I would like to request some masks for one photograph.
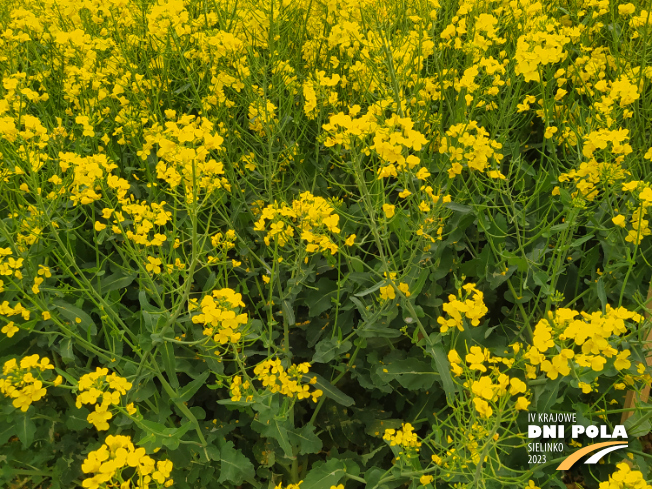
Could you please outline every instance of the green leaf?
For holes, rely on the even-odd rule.
[[[549,230],[552,231],[561,231],[565,229],[569,226],[569,222],[568,221],[557,225],[552,226]],[[544,233],[544,237],[549,237],[545,235]]]
[[[387,283],[384,279],[371,287],[364,290],[364,291],[354,294],[356,298],[357,297],[363,297],[372,293],[378,290]]]
[[[72,385],[77,385],[78,381],[77,378],[69,373],[61,369],[55,367],[55,372],[59,375],[60,375],[64,378]]]
[[[137,423],[144,427],[145,435],[136,443],[144,447],[148,450],[158,448],[162,445],[166,446],[172,450],[176,450],[179,446],[181,437],[193,426],[193,422],[189,421],[178,428],[167,428],[165,425],[148,420],[142,420]]]
[[[221,459],[220,470],[220,476],[217,483],[222,483],[227,481],[232,483],[237,486],[242,484],[246,480],[254,479],[255,473],[254,467],[250,460],[243,454],[241,450],[234,448],[233,442],[228,441],[222,443],[220,447],[220,455]]]
[[[206,447],[206,451],[209,456],[210,459],[214,461],[219,461],[221,460],[219,448],[213,445],[209,445]]]
[[[174,389],[179,389],[179,384],[176,369],[176,362],[173,344],[169,342],[163,342],[158,348],[160,352],[162,364],[167,374],[167,377],[170,384]]]
[[[314,373],[310,373],[303,376],[303,381],[308,382],[315,377],[318,379],[314,385],[315,389],[319,389],[323,391],[323,395],[333,400],[339,404],[346,407],[354,405],[355,403],[354,399],[344,393],[325,379],[319,375]]]
[[[204,385],[206,380],[210,374],[210,371],[205,371],[195,379],[186,385],[179,393],[179,400],[182,402],[186,402],[190,400],[194,394],[198,391],[200,387]]]
[[[315,353],[312,360],[313,363],[328,363],[336,357],[345,353],[351,349],[352,345],[350,341],[346,341],[342,342],[336,338],[329,338],[320,341],[317,345]]]
[[[389,382],[396,379],[404,388],[411,390],[425,390],[431,388],[439,374],[432,369],[431,365],[416,358],[407,358],[402,360],[396,360],[388,364],[375,366],[376,374],[384,381]]]
[[[439,373],[446,396],[449,405],[453,405],[456,393],[456,387],[450,374],[450,364],[447,356],[441,343],[432,345],[429,352],[432,354],[437,372]]]
[[[600,301],[602,310],[605,311],[606,306],[607,302],[607,295],[605,290],[604,281],[602,277],[601,276],[599,280],[598,278],[597,287],[597,294]]]
[[[15,435],[16,431],[16,425],[12,422],[5,422],[3,421],[0,425],[0,446],[4,445],[11,437]]]
[[[292,306],[292,304],[286,300],[281,303],[283,313],[285,318],[286,319],[289,326],[293,326],[296,322],[294,312]]]
[[[548,275],[544,272],[543,271],[539,271],[535,273],[534,272],[533,278],[535,283],[539,286],[545,286],[547,283],[549,279]]]
[[[364,321],[368,321],[367,320],[369,316],[369,312],[362,302],[358,299],[352,296],[348,298],[355,304],[357,309],[361,315]]]
[[[81,326],[87,332],[92,336],[97,335],[97,328],[94,322],[88,314],[79,308],[62,300],[54,300],[53,302],[62,316],[69,320],[72,324]],[[81,319],[81,323],[77,323],[76,318]]]
[[[256,420],[252,423],[251,428],[265,437],[274,439],[278,442],[286,457],[291,459],[295,458],[292,452],[292,447],[289,441],[287,428],[281,424],[278,420],[273,417],[271,419],[263,420]]]
[[[150,375],[140,380],[129,393],[129,400],[135,402],[139,402],[143,401],[147,399],[157,392],[157,388],[152,379],[151,375]]]
[[[375,319],[371,319],[366,321],[357,329],[357,333],[360,338],[395,338],[402,335],[401,331],[397,329],[393,329],[387,326],[387,321],[382,321]]]
[[[66,426],[71,430],[76,431],[80,431],[87,428],[91,427],[91,424],[86,420],[90,412],[87,408],[82,406],[79,410],[75,408],[68,411],[66,422]]]
[[[346,465],[343,460],[335,459],[331,459],[325,462],[316,462],[306,476],[301,485],[301,489],[324,489],[338,484],[341,479],[346,475]]]
[[[337,285],[335,281],[322,277],[316,284],[317,290],[307,289],[305,301],[309,308],[309,317],[315,317],[328,310],[332,307],[331,298],[336,296]]]
[[[16,430],[16,434],[22,443],[23,449],[27,449],[32,443],[34,439],[34,435],[36,431],[36,426],[31,417],[28,413],[23,413],[20,415],[15,417]]]
[[[395,429],[400,428],[405,421],[401,419],[374,419],[366,426],[365,433],[371,436],[378,437],[382,437],[384,434],[386,429]],[[383,444],[382,446],[384,447],[388,446]]]
[[[448,202],[445,206],[449,209],[463,214],[467,214],[471,212],[472,211],[472,207],[454,202]]]
[[[651,411],[646,414],[640,412],[636,412],[626,420],[624,424],[628,437],[638,438],[646,435],[652,430],[652,425],[649,418],[652,417]]]
[[[59,353],[61,356],[63,361],[67,364],[72,363],[76,360],[73,351],[73,344],[71,338],[64,338],[59,344]]]
[[[136,274],[130,274],[126,275],[121,271],[105,277],[100,281],[100,289],[102,294],[105,294],[114,290],[119,290],[127,287],[136,279]]]
[[[575,248],[580,246],[591,239],[596,235],[593,234],[589,234],[587,235],[582,237],[572,242],[570,246],[571,248]]]
[[[557,378],[557,379],[549,381],[544,385],[536,386],[535,390],[536,406],[536,412],[545,413],[551,412],[553,406],[556,402],[562,376]]]
[[[317,453],[321,450],[323,445],[321,439],[314,433],[315,429],[314,425],[307,424],[300,430],[292,430],[288,431],[291,440],[294,445],[299,447],[299,455]]]

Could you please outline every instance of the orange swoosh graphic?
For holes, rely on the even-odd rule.
[[[625,443],[622,441],[615,441],[611,442],[606,442],[594,444],[590,445],[579,450],[575,452],[565,459],[557,468],[557,470],[568,470],[581,458],[587,454],[597,450],[601,448],[613,445],[621,444]]]

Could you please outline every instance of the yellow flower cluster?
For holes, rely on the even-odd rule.
[[[109,175],[113,169],[118,168],[117,164],[110,162],[105,154],[100,154],[84,157],[71,152],[59,152],[59,165],[62,171],[67,174],[68,169],[72,168],[72,182],[68,184],[70,193],[70,199],[76,205],[80,203],[84,205],[90,204],[102,198],[101,189],[101,183],[107,175]],[[63,192],[64,188],[62,185],[61,189]]]
[[[279,393],[291,398],[295,397],[300,400],[305,398],[312,397],[313,402],[317,402],[317,399],[323,395],[323,391],[318,388],[309,393],[309,384],[316,384],[316,377],[313,377],[308,384],[301,384],[302,377],[309,372],[310,363],[293,364],[286,370],[283,366],[280,359],[277,358],[273,360],[269,359],[259,364],[255,367],[254,372],[258,380],[262,382],[263,386],[272,393]]]
[[[135,448],[130,436],[116,435],[108,435],[105,440],[103,445],[98,449],[89,453],[82,465],[82,472],[93,475],[83,480],[82,486],[87,489],[95,489],[113,487],[141,489],[149,489],[153,483],[157,488],[164,487],[169,487],[173,485],[173,479],[169,478],[174,465],[170,460],[156,461],[147,455],[145,448]],[[125,477],[122,472],[131,469],[135,469],[132,475]]]
[[[236,308],[246,306],[242,300],[242,295],[229,288],[225,288],[218,290],[213,290],[212,295],[207,295],[203,297],[198,307],[196,303],[192,301],[190,307],[192,311],[197,307],[201,308],[201,313],[192,317],[192,322],[196,324],[204,324],[203,334],[211,339],[215,344],[223,345],[227,343],[237,343],[240,339],[243,333],[239,331],[241,325],[246,325],[248,321],[248,315],[245,313],[237,315]],[[220,354],[216,350],[215,354]]]
[[[598,186],[610,189],[616,181],[624,179],[630,173],[621,167],[622,162],[627,154],[632,153],[632,148],[628,143],[628,129],[616,130],[601,129],[590,133],[584,136],[583,155],[590,161],[581,163],[579,169],[563,173],[559,177],[559,182],[565,182],[572,181],[578,190],[572,194],[573,198],[579,193],[589,201],[593,201],[598,194],[599,190]],[[594,155],[597,150],[606,150],[609,145],[609,151],[601,151],[605,160],[612,159],[615,161],[597,161]],[[559,190],[555,189],[552,194],[558,194]],[[614,160],[611,155],[617,155]]]
[[[425,179],[429,174],[426,168],[419,166],[421,162],[420,158],[413,154],[405,155],[409,150],[420,151],[428,141],[422,133],[413,129],[414,123],[409,117],[401,117],[395,114],[386,119],[381,115],[385,112],[380,104],[373,104],[362,117],[355,118],[361,108],[357,105],[350,107],[348,116],[341,112],[331,116],[328,123],[322,126],[328,135],[324,143],[328,147],[343,144],[346,150],[354,146],[356,140],[364,141],[368,136],[373,136],[373,144],[364,148],[364,152],[369,155],[373,151],[380,159],[382,164],[377,171],[379,179],[391,177],[397,178],[399,173],[409,171],[414,172],[416,178]]]
[[[444,311],[448,314],[449,318],[438,317],[437,321],[441,326],[441,334],[446,333],[451,328],[457,327],[460,331],[464,331],[464,317],[468,318],[473,326],[478,326],[482,318],[488,312],[488,308],[484,304],[482,292],[475,288],[476,284],[471,283],[463,286],[463,288],[458,290],[458,297],[451,294],[448,298],[449,302],[443,305]]]
[[[455,440],[448,434],[447,441],[449,448],[445,452],[446,457],[443,461],[440,456],[434,454],[430,456],[434,463],[442,467],[450,469],[457,468],[464,469],[468,468],[470,462],[477,464],[479,463],[482,449],[482,442],[486,443],[490,434],[486,427],[476,421],[470,426],[460,427]],[[498,438],[497,433],[494,437],[494,441]]]
[[[617,471],[610,475],[608,481],[601,482],[598,489],[652,489],[652,485],[648,484],[645,479],[642,472],[634,470],[625,462],[621,462],[616,465]]]
[[[189,17],[189,13],[185,8],[183,0],[159,0],[151,9],[147,15],[147,29],[149,34],[164,46],[169,31],[172,30],[178,36],[191,33],[190,26],[187,25]]]
[[[135,243],[146,247],[153,246],[161,246],[167,239],[166,235],[155,231],[163,227],[170,221],[172,216],[171,212],[165,210],[166,201],[159,203],[133,202],[133,196],[131,201],[125,198],[120,200],[121,206],[119,211],[109,208],[104,208],[102,212],[102,217],[107,220],[113,217],[113,221],[112,229],[115,234],[123,234],[124,226],[123,222],[128,221],[124,214],[130,217],[128,225],[134,229],[127,228],[125,234],[127,238]],[[96,220],[94,227],[97,232],[102,231],[108,225]],[[150,240],[150,235],[153,231],[154,233]]]
[[[300,489],[300,484],[304,481],[299,481],[298,483],[294,484],[289,484],[284,488],[283,487],[282,482],[281,482],[276,486],[273,488],[276,489]]]
[[[449,351],[448,358],[451,365],[451,369],[455,376],[459,376],[464,373],[467,379],[463,386],[473,394],[473,402],[475,410],[484,418],[489,418],[493,413],[493,409],[489,403],[495,404],[500,398],[507,395],[518,396],[515,402],[515,410],[527,410],[530,403],[527,397],[527,384],[517,377],[510,377],[499,370],[497,364],[501,363],[510,368],[514,362],[514,358],[503,358],[491,355],[489,349],[476,346],[472,346],[466,356],[464,364],[456,350]],[[463,366],[467,367],[468,371],[479,371],[486,374],[477,379],[471,376]],[[516,354],[520,348],[520,345],[512,345]],[[492,365],[489,370],[484,364],[486,363]]]
[[[92,372],[81,377],[78,384],[78,389],[80,393],[77,395],[76,404],[77,408],[81,408],[85,404],[95,405],[95,410],[87,416],[87,421],[95,426],[98,431],[104,431],[109,429],[108,421],[114,416],[109,410],[112,405],[117,406],[120,404],[121,395],[125,395],[127,391],[131,389],[132,384],[125,379],[113,373],[109,374],[108,368],[103,368],[97,367],[95,372]],[[132,403],[125,407],[129,414],[134,414],[136,410]],[[101,397],[101,403],[98,403]]]
[[[379,289],[381,301],[394,300],[396,296],[394,286],[390,284],[390,285],[383,286]],[[397,287],[407,298],[411,295],[409,291],[409,285],[404,282],[400,282]],[[384,272],[384,277],[393,283],[396,278],[397,274],[396,272],[390,272],[388,277],[386,272]]]
[[[554,64],[564,60],[568,56],[563,46],[571,41],[571,36],[579,36],[579,30],[572,30],[562,27],[556,20],[542,16],[537,19],[539,25],[532,25],[531,30],[518,38],[514,58],[516,62],[515,71],[516,75],[523,75],[525,81],[540,81],[539,67]]]
[[[26,412],[31,404],[39,400],[46,395],[46,388],[40,374],[47,370],[53,370],[54,368],[49,359],[44,357],[39,360],[39,355],[35,354],[22,358],[19,363],[15,358],[5,361],[0,379],[0,392],[5,396],[13,399],[12,405],[21,411]],[[61,384],[62,380],[62,376],[57,376],[53,382],[44,382],[53,386]]]
[[[236,235],[234,230],[228,230],[223,235],[220,231],[211,237],[211,243],[213,247],[220,250],[225,253],[229,250],[235,247],[235,243]]]
[[[649,227],[649,220],[644,218],[649,212],[649,208],[652,204],[652,188],[646,182],[638,181],[633,181],[623,184],[622,191],[629,192],[635,196],[638,204],[633,211],[630,221],[631,226],[625,240],[635,245],[639,245],[644,237],[652,234],[652,231]],[[622,213],[612,218],[612,222],[619,227],[626,228],[626,218]],[[646,159],[652,159],[652,148],[646,155]]]
[[[280,246],[285,246],[295,234],[295,224],[301,240],[307,242],[306,251],[310,253],[329,250],[333,255],[338,251],[338,247],[327,233],[340,233],[339,222],[339,215],[334,214],[335,209],[328,201],[321,197],[317,197],[308,192],[303,192],[298,199],[293,200],[291,207],[284,203],[278,204],[277,202],[262,209],[261,216],[254,226],[254,231],[266,231],[266,221],[269,221],[269,229],[264,239],[266,245],[269,246],[272,239]]]
[[[193,202],[194,194],[198,195],[202,190],[209,194],[219,189],[230,191],[231,186],[224,176],[225,172],[223,163],[211,158],[211,151],[219,152],[223,151],[222,144],[224,140],[222,136],[216,134],[213,123],[207,118],[196,117],[192,115],[185,115],[178,118],[176,122],[171,121],[165,122],[165,130],[157,122],[152,128],[145,131],[145,143],[142,149],[138,154],[143,161],[147,159],[156,144],[158,148],[156,154],[159,159],[156,166],[157,178],[166,182],[173,192],[181,184],[185,191],[185,198],[187,203]],[[170,115],[176,114],[171,110]]]
[[[251,102],[248,109],[249,125],[249,129],[264,137],[268,132],[273,132],[278,120],[276,119],[275,114],[277,107],[267,99],[264,104],[262,101]]]
[[[254,397],[251,391],[252,386],[249,380],[242,382],[242,376],[236,375],[231,378],[230,384],[230,388],[231,400],[234,402],[239,402],[242,398],[243,392],[248,394],[246,397],[245,402],[252,402]]]
[[[228,252],[235,247],[236,234],[234,230],[227,230],[225,233],[219,232],[212,236],[211,237],[211,243],[214,249],[217,253],[217,256],[209,255],[207,257],[207,263],[212,264],[220,262],[226,262],[228,258]],[[231,260],[233,267],[239,266],[242,263],[234,259]]]
[[[28,321],[32,313],[19,302],[13,307],[10,306],[8,301],[3,301],[0,305],[0,316],[9,317],[20,314],[24,320]],[[21,329],[12,321],[10,321],[4,325],[0,331],[5,334],[10,338]],[[37,280],[41,277],[37,277]]]
[[[451,167],[448,171],[449,178],[453,178],[457,175],[461,174],[465,163],[470,170],[476,170],[482,173],[486,172],[489,177],[497,179],[504,179],[505,177],[498,168],[503,155],[495,151],[502,148],[502,144],[489,138],[489,133],[475,121],[457,124],[450,127],[441,141],[439,152],[449,156],[451,163]],[[493,165],[489,164],[491,160],[495,161]]]
[[[418,441],[418,437],[414,430],[413,426],[409,423],[403,423],[402,428],[398,430],[392,429],[386,429],[382,439],[390,441],[390,446],[400,446],[406,448],[414,448],[418,450],[422,443]]]
[[[24,259],[20,258],[16,259],[12,257],[12,250],[9,248],[0,248],[0,275],[5,276],[14,276],[19,280],[23,278],[22,271],[20,270],[23,266]],[[3,282],[0,285],[2,287]]]
[[[371,147],[380,158],[384,165],[378,171],[378,179],[392,177],[397,178],[399,172],[405,172],[406,168],[411,170],[420,165],[420,159],[414,155],[403,156],[406,150],[420,151],[427,141],[423,134],[413,129],[414,123],[410,118],[393,114],[390,118],[385,120],[383,125],[377,127],[373,139],[374,143]],[[429,175],[424,166],[416,172],[417,178],[424,179]]]
[[[325,71],[319,70],[314,73],[313,79],[308,79],[303,82],[302,86],[304,101],[304,111],[308,119],[314,119],[316,116],[316,110],[320,101],[322,106],[326,106],[330,105],[334,107],[338,106],[338,96],[337,91],[333,90],[342,79],[339,74],[335,74],[331,77],[325,76]]]
[[[537,378],[537,368],[546,373],[547,377],[554,380],[560,375],[567,376],[573,371],[591,370],[598,372],[602,371],[608,359],[614,358],[614,366],[618,371],[627,370],[631,365],[629,348],[619,352],[615,347],[620,343],[620,336],[628,332],[626,321],[637,323],[643,322],[643,317],[622,307],[614,309],[608,304],[605,313],[598,311],[590,314],[565,308],[561,308],[538,322],[534,330],[533,343],[527,350],[524,356],[530,364],[526,366],[527,378]],[[576,346],[580,347],[580,352],[574,351]],[[550,350],[557,354],[545,354]],[[587,391],[586,386],[582,386],[584,391]]]

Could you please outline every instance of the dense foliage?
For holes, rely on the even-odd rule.
[[[639,439],[651,430],[648,402],[623,408],[627,391],[639,391],[652,380],[644,352],[650,326],[644,304],[651,278],[652,108],[652,8],[648,2],[497,0],[158,0],[1,0],[0,5],[0,368],[0,483],[2,487],[368,489],[417,488],[650,488],[649,456]],[[606,456],[603,464],[578,465],[565,475],[555,468],[579,443],[574,440],[543,464],[528,463],[527,413],[574,412],[580,423],[617,425],[626,411],[629,447]]]

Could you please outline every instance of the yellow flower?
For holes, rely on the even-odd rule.
[[[15,333],[19,331],[19,328],[15,326],[14,321],[10,322],[1,329],[1,332],[5,334],[10,338],[13,337]]]
[[[530,403],[525,397],[519,397],[516,402],[515,407],[517,410],[528,410],[528,407]]]
[[[626,220],[624,215],[620,214],[613,218],[612,217],[612,222],[617,226],[624,228],[626,225]]]
[[[395,293],[394,288],[390,285],[386,286],[384,286],[379,289],[381,299],[384,300],[393,300],[395,297]]]
[[[489,418],[493,414],[493,410],[485,400],[477,397],[473,399],[476,410],[481,416],[485,418]],[[518,406],[518,400],[517,403]]]
[[[395,205],[388,204],[384,204],[382,207],[385,214],[388,219],[394,216],[395,212]]]
[[[99,406],[96,406],[96,411],[90,413],[87,417],[87,421],[95,426],[98,431],[105,431],[109,429],[108,421],[113,417],[111,413],[107,411],[98,411]]]
[[[545,129],[544,137],[545,139],[549,139],[553,137],[553,136],[558,130],[558,128],[554,126],[550,126]]]
[[[626,349],[619,353],[616,360],[614,364],[614,367],[618,370],[628,369],[630,367],[631,363],[627,358],[630,354],[630,350]]]
[[[106,225],[98,221],[96,221],[94,225],[94,227],[95,231],[99,232],[103,230],[107,227]]]
[[[162,263],[160,259],[152,257],[148,257],[147,259],[149,263],[146,264],[146,269],[147,271],[152,273],[157,274],[161,273],[161,266],[160,266]]]
[[[434,480],[434,477],[430,475],[422,475],[420,478],[420,483],[425,486],[426,485],[430,483]]]
[[[510,383],[511,387],[509,391],[510,394],[513,395],[526,392],[527,388],[527,386],[524,382],[519,379],[514,377],[510,379]]]
[[[34,282],[34,283],[31,289],[34,294],[38,294],[40,291],[39,287],[40,285],[44,280],[42,277],[35,277]]]
[[[401,282],[398,286],[398,288],[406,297],[410,297],[409,287],[407,283],[405,283]]]
[[[345,244],[347,246],[352,246],[356,237],[356,234],[352,234],[346,239]]]
[[[51,313],[48,311],[43,311],[42,314],[43,319],[45,320],[49,320],[51,317]]]
[[[627,4],[622,4],[618,6],[618,13],[621,15],[629,15],[634,13],[636,9],[634,4],[630,3],[625,3]]]
[[[50,278],[52,276],[51,273],[50,268],[42,265],[39,265],[38,275],[42,275],[46,277],[46,278]]]
[[[425,167],[421,167],[415,176],[417,179],[424,180],[430,176],[431,175]]]

